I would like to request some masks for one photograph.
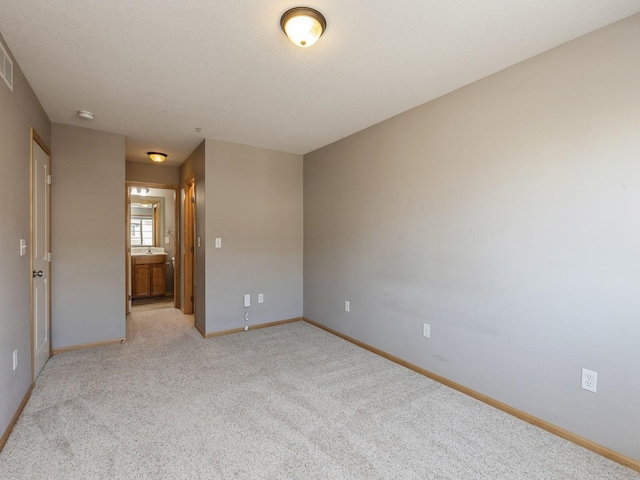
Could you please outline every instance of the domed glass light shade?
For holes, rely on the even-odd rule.
[[[302,47],[309,47],[316,43],[317,41],[324,32],[326,28],[326,20],[321,13],[311,8],[305,7],[295,7],[284,13],[281,19],[281,27],[290,40],[296,45]]]
[[[167,156],[167,154],[156,152],[148,152],[147,154],[152,161],[156,163],[160,163],[164,162]]]

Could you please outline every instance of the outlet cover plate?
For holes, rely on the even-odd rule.
[[[428,338],[430,338],[430,325],[426,323],[423,323],[423,337]]]
[[[597,372],[593,371],[583,368],[582,371],[582,378],[581,387],[586,390],[597,394]]]

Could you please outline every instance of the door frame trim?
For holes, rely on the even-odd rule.
[[[179,283],[181,267],[180,256],[181,240],[179,231],[180,221],[180,187],[174,185],[149,182],[135,181],[125,181],[125,220],[126,224],[125,233],[125,275],[126,279],[125,288],[125,312],[129,314],[129,299],[130,281],[129,269],[130,259],[129,255],[131,246],[130,243],[130,187],[144,187],[170,190],[174,190],[174,263],[173,267],[174,271],[174,308],[180,308],[180,293],[177,287]],[[165,232],[161,232],[163,237]]]
[[[196,207],[195,200],[191,201],[191,197],[195,199],[195,177],[185,183],[184,214],[184,223],[183,227],[184,243],[184,256],[183,289],[184,294],[183,303],[183,313],[188,314],[193,314],[195,310],[196,293],[195,288],[195,272],[196,268],[195,263],[195,233]]]

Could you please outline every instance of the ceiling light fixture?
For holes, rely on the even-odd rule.
[[[156,152],[147,152],[147,154],[152,161],[156,163],[163,163],[168,155],[164,153]]]
[[[134,195],[142,196],[146,196],[150,191],[148,187],[131,187],[131,194]]]
[[[326,28],[326,19],[321,13],[314,9],[307,7],[295,7],[285,12],[281,18],[281,27],[293,44],[302,47],[310,47],[317,41],[324,32]]]

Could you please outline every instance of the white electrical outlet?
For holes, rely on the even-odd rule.
[[[264,303],[264,294],[260,293],[259,295],[258,293],[258,303],[261,304],[259,303]]]
[[[581,387],[586,390],[597,394],[597,372],[593,371],[583,368],[582,371],[582,378]]]
[[[346,312],[350,312],[350,303],[349,301],[345,301],[345,310]]]
[[[15,371],[17,367],[18,363],[18,351],[16,350],[14,350],[13,355],[13,370]]]
[[[251,300],[250,299],[250,294],[245,294],[244,297],[244,306],[245,308],[250,307]]]
[[[423,337],[428,338],[430,338],[430,325],[426,323],[424,323],[423,326]]]

